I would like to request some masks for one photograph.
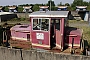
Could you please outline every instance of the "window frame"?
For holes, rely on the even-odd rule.
[[[32,30],[35,31],[40,31],[48,32],[50,29],[50,18],[37,18],[32,18]],[[49,20],[49,24],[48,31],[42,30],[41,29],[41,28],[39,29],[41,30],[34,30],[33,27],[33,21],[34,19],[38,19],[38,23],[39,21],[39,19],[41,19],[41,21],[42,23],[42,19],[48,19]],[[41,25],[40,23],[40,27],[42,26]]]

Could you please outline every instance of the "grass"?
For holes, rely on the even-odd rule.
[[[0,25],[2,25],[6,23],[9,24],[15,24],[19,23],[24,24],[30,24],[30,22],[29,18],[13,18],[15,19],[8,20],[4,22],[1,22]]]

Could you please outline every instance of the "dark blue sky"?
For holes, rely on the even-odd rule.
[[[41,3],[39,4],[43,3],[44,3],[44,4],[48,2],[48,0],[0,0],[0,5],[4,6],[2,5],[6,6],[7,5],[15,5],[26,4],[30,4]],[[60,2],[65,3],[72,3],[74,1],[72,0],[54,0],[54,1],[56,5],[60,3]],[[90,0],[83,0],[86,1],[90,1]]]

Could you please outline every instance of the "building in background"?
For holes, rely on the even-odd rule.
[[[67,8],[69,7],[65,6],[57,6],[57,11],[67,11]]]
[[[88,20],[89,18],[89,11],[87,10],[87,6],[76,6],[76,10],[75,11],[71,11],[71,13],[73,17],[73,19],[79,20],[90,21]]]
[[[17,12],[17,6],[8,6],[9,12]]]
[[[17,14],[15,14],[12,12],[0,12],[0,22],[6,21],[14,18],[17,18]]]
[[[23,12],[32,12],[32,8],[31,10],[32,6],[23,6]]]
[[[49,11],[49,6],[39,6],[40,10],[39,8],[39,11]]]
[[[76,11],[86,11],[87,10],[87,6],[76,6]]]

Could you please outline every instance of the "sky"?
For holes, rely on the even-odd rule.
[[[35,3],[43,4],[41,3],[45,4],[49,1],[47,0],[0,0],[0,6],[12,5],[16,5],[27,4],[37,4]],[[52,0],[54,1],[56,5],[60,3],[61,2],[63,3],[61,4],[68,3],[72,3],[74,1],[72,0]],[[85,0],[83,1],[88,1],[86,2],[90,1],[90,0]]]

